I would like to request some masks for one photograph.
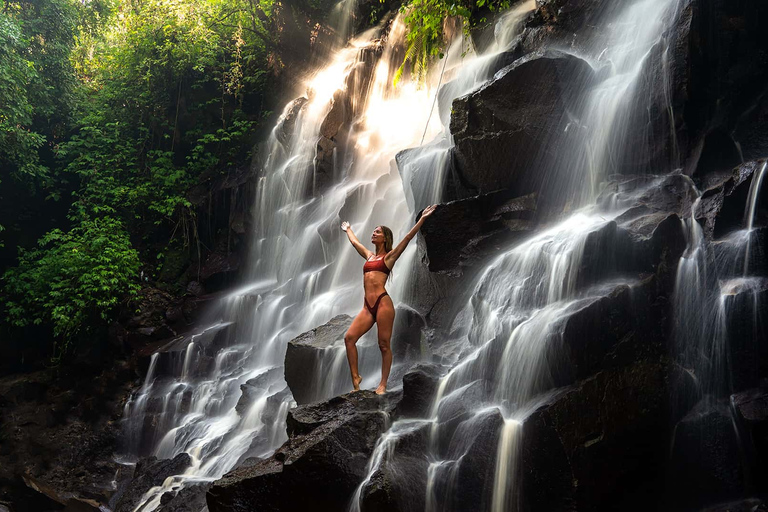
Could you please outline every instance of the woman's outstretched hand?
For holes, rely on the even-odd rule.
[[[346,232],[347,230],[350,226],[349,222],[345,221],[341,223],[341,229]]]
[[[421,218],[425,218],[431,215],[435,210],[437,206],[438,205],[430,205],[424,209],[421,215]]]

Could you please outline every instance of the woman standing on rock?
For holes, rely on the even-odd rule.
[[[387,226],[377,226],[372,233],[371,240],[375,248],[375,252],[370,251],[359,241],[346,221],[341,224],[341,229],[346,232],[350,242],[361,256],[367,260],[363,267],[364,279],[364,306],[354,319],[344,338],[354,391],[358,391],[362,378],[359,374],[356,343],[360,337],[370,330],[374,323],[378,323],[378,343],[382,356],[382,367],[381,380],[376,390],[376,394],[385,394],[392,361],[390,343],[395,313],[393,302],[385,290],[385,285],[392,268],[409,243],[414,238],[428,216],[434,212],[436,204],[424,209],[419,220],[398,245],[393,250],[393,233]]]

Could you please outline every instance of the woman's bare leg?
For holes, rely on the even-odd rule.
[[[378,343],[382,357],[382,365],[381,380],[376,390],[376,394],[384,394],[386,391],[388,378],[391,368],[393,358],[390,344],[395,314],[394,306],[389,296],[385,296],[381,301],[377,314]]]
[[[348,362],[350,367],[351,376],[353,385],[353,391],[358,391],[362,378],[359,374],[358,365],[358,352],[356,347],[356,343],[360,337],[370,330],[374,322],[372,315],[365,309],[358,313],[344,337],[345,344]]]

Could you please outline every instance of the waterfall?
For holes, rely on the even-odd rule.
[[[164,492],[192,484],[214,481],[248,457],[266,457],[285,441],[284,420],[293,400],[282,373],[287,341],[341,313],[355,314],[362,306],[360,261],[338,227],[346,219],[362,237],[381,224],[391,225],[398,239],[410,229],[419,208],[441,199],[448,154],[453,142],[447,127],[452,100],[488,83],[498,57],[511,47],[535,1],[527,0],[498,19],[492,42],[482,54],[462,55],[470,43],[459,33],[425,87],[404,81],[394,88],[391,80],[401,60],[405,28],[396,18],[385,41],[377,40],[378,30],[367,31],[337,50],[307,82],[307,96],[288,105],[270,136],[257,187],[251,255],[245,286],[231,292],[208,311],[204,330],[179,339],[152,356],[151,369],[141,390],[125,405],[126,457],[192,455],[193,465],[147,492],[137,510],[154,511]],[[543,172],[564,178],[562,183],[548,183],[569,199],[570,213],[523,242],[504,249],[470,284],[467,302],[453,304],[459,312],[452,330],[457,348],[450,372],[442,379],[430,418],[394,423],[379,441],[364,480],[351,500],[351,509],[359,507],[370,478],[392,455],[391,445],[414,428],[430,429],[429,470],[425,495],[428,510],[450,510],[458,492],[455,483],[464,457],[485,424],[496,422],[498,445],[494,451],[488,509],[515,510],[519,504],[514,483],[521,470],[518,452],[525,442],[525,421],[560,383],[558,341],[568,318],[610,290],[635,284],[610,281],[587,287],[580,275],[586,242],[622,213],[619,200],[610,208],[593,204],[600,182],[616,169],[616,161],[632,142],[627,140],[636,85],[645,61],[676,14],[677,0],[638,0],[608,13],[610,30],[579,51],[594,67],[606,70],[598,82],[573,93],[581,99],[565,141],[540,162]],[[317,379],[317,400],[332,397],[350,385],[343,364],[343,343],[340,339],[316,368],[305,369]],[[418,264],[416,243],[399,260],[389,292],[396,304],[408,299],[410,269]],[[364,389],[378,381],[378,350],[374,337],[366,335],[359,344]],[[459,424],[445,417],[466,396],[474,397]],[[397,153],[420,145],[423,138],[426,146],[398,158],[402,180],[391,165]],[[351,13],[353,3],[345,0],[339,10]]]
[[[607,207],[594,205],[599,183],[616,170],[616,161],[630,143],[627,139],[635,90],[644,65],[653,48],[666,43],[662,35],[677,15],[678,0],[639,0],[623,7],[610,21],[611,31],[593,41],[590,55],[583,56],[596,66],[607,66],[601,81],[575,93],[580,98],[578,116],[571,123],[578,136],[565,137],[554,158],[546,157],[540,161],[542,172],[564,177],[564,183],[551,184],[561,197],[568,197],[573,213],[533,237],[504,251],[482,271],[471,288],[468,301],[450,331],[462,337],[455,343],[460,347],[451,370],[441,379],[430,417],[429,465],[424,499],[428,510],[454,510],[461,494],[454,481],[473,443],[485,430],[470,425],[492,425],[498,442],[492,473],[485,478],[492,483],[490,500],[476,509],[517,510],[520,505],[516,476],[522,471],[519,453],[525,442],[525,420],[545,402],[564,379],[559,373],[561,350],[558,343],[568,318],[612,289],[635,286],[632,282],[603,282],[587,287],[580,275],[586,242],[624,211],[619,206],[626,202],[620,198]],[[421,151],[399,163],[407,174],[409,166],[440,167],[441,148],[437,145],[428,152]],[[466,419],[457,424],[449,411],[465,409]],[[428,200],[412,194],[411,204],[422,206]],[[373,462],[381,467],[387,464],[386,454]]]
[[[768,162],[764,162],[757,174],[753,178],[750,186],[747,204],[747,208],[745,212],[745,219],[746,235],[747,239],[746,244],[744,260],[744,275],[746,276],[749,270],[751,242],[754,221],[759,194]]]
[[[444,132],[437,115],[430,118],[430,107],[436,91],[404,80],[395,89],[391,81],[402,57],[405,30],[400,17],[393,22],[385,43],[377,39],[380,29],[369,30],[342,47],[307,81],[307,96],[289,104],[271,134],[258,181],[251,254],[246,285],[231,292],[208,310],[203,330],[178,339],[154,354],[144,386],[127,403],[124,416],[125,448],[122,458],[130,460],[145,454],[167,459],[183,452],[192,455],[194,463],[185,473],[168,478],[162,485],[149,490],[136,510],[151,511],[158,507],[162,494],[191,484],[215,481],[247,457],[266,457],[285,441],[285,416],[293,400],[282,371],[287,341],[341,313],[356,314],[362,307],[361,262],[339,228],[341,220],[349,220],[362,239],[378,225],[390,225],[399,239],[413,226],[415,212],[408,209],[400,178],[390,165],[398,150],[418,144],[425,132],[430,140]],[[317,378],[318,401],[350,389],[342,339],[314,369],[305,369]],[[363,387],[373,387],[378,381],[379,356],[374,331],[359,342]],[[408,268],[415,263],[416,243],[402,255],[388,289],[397,304],[408,287]],[[348,119],[331,135],[334,115]],[[352,4],[346,0],[339,9],[349,12]]]

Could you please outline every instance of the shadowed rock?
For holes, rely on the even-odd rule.
[[[422,512],[425,507],[425,490],[427,483],[428,462],[423,454],[427,448],[429,431],[429,422],[416,420],[412,422],[401,422],[391,428],[387,441],[387,455],[361,490],[361,500],[362,510],[376,512]]]
[[[492,81],[477,91],[454,101],[450,127],[454,140],[458,169],[463,181],[482,194],[504,188],[510,188],[516,196],[539,191],[545,177],[533,164],[547,151],[553,148],[554,138],[563,132],[567,120],[566,111],[573,100],[572,91],[577,91],[593,79],[593,70],[585,61],[577,57],[553,50],[536,51],[517,61],[499,72]]]
[[[742,433],[743,437],[742,441],[748,456],[752,458],[756,470],[752,478],[753,482],[765,482],[768,477],[768,383],[763,383],[763,386],[736,394],[730,397],[740,423],[743,427]]]
[[[285,378],[298,404],[307,404],[316,398],[314,377],[319,364],[326,359],[325,352],[337,343],[343,343],[343,337],[353,320],[349,315],[338,315],[325,324],[300,335],[289,342],[287,347],[285,359]]]
[[[235,470],[227,474],[210,489],[206,498],[210,512],[283,511],[306,509],[307,497],[311,495],[313,510],[334,511],[344,510],[352,493],[365,476],[368,460],[379,437],[387,426],[389,414],[399,399],[399,394],[389,393],[382,397],[368,391],[360,391],[317,404],[299,407],[289,412],[287,424],[289,439],[272,457]]]
[[[626,367],[603,371],[559,393],[524,422],[520,469],[522,510],[546,512],[588,509],[603,503],[613,510],[653,510],[658,496],[639,492],[647,486],[660,488],[664,475],[657,471],[667,458],[668,412],[668,363],[657,358],[638,361]]]
[[[753,278],[751,279],[739,279],[724,284],[728,288],[720,291],[723,293],[726,327],[728,335],[728,355],[731,373],[730,380],[734,391],[738,391],[757,386],[768,373],[768,278]]]
[[[417,364],[403,377],[403,398],[397,408],[397,414],[401,417],[427,417],[433,402],[439,383],[441,377],[445,370],[441,365],[431,364]]]
[[[670,471],[674,478],[674,490],[672,500],[680,508],[698,508],[709,503],[715,503],[737,498],[743,495],[745,489],[746,468],[743,463],[738,437],[729,405],[724,400],[716,401],[707,397],[701,400],[675,427],[670,464]]]
[[[133,480],[119,500],[115,508],[115,512],[132,512],[140,502],[145,493],[151,488],[162,483],[167,477],[182,474],[192,463],[191,457],[184,452],[171,459],[159,460],[153,456],[143,460],[136,464]]]
[[[464,267],[479,264],[514,241],[530,233],[534,225],[533,219],[536,209],[536,194],[531,194],[521,197],[511,197],[508,191],[502,191],[441,204],[421,230],[427,250],[430,271],[444,273],[451,275],[461,275]]]

